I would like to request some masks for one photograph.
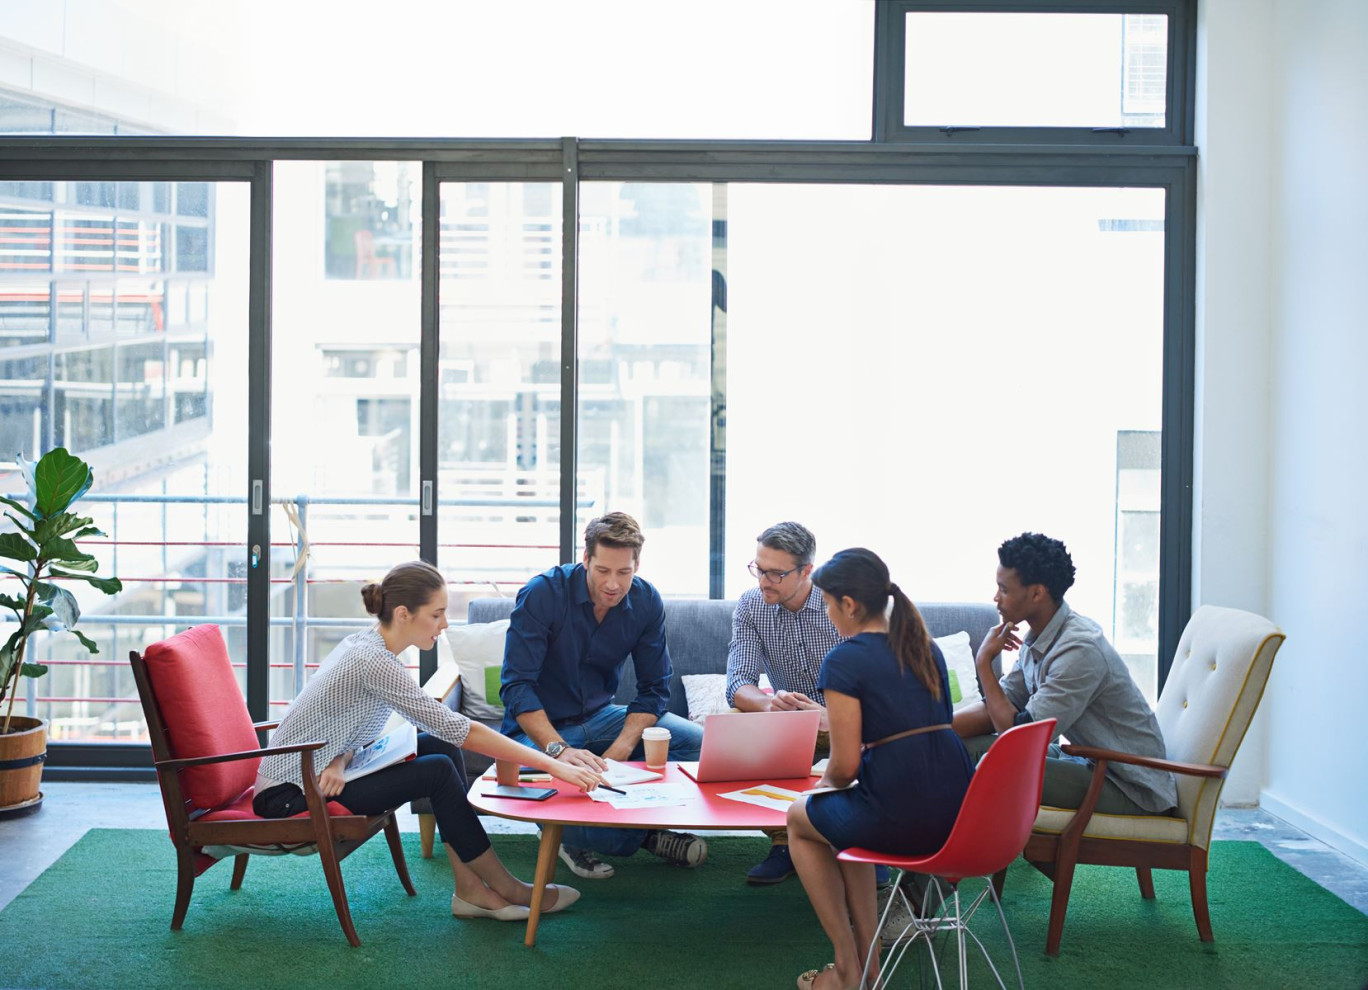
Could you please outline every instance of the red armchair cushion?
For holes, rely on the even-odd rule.
[[[167,731],[172,758],[183,759],[257,749],[259,744],[219,628],[211,624],[194,627],[147,648],[143,654],[152,688]],[[254,784],[260,759],[254,758],[183,769],[179,774],[184,795],[198,808],[214,808],[232,801]]]

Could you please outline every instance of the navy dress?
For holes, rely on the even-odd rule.
[[[821,835],[837,848],[859,846],[902,855],[927,855],[939,849],[949,835],[973,772],[969,755],[957,734],[950,728],[906,737],[863,752],[858,772],[858,783],[850,789],[810,797],[806,813]],[[953,710],[947,689],[937,702],[914,673],[901,671],[885,633],[862,633],[837,645],[824,657],[818,687],[857,698],[862,710],[862,742],[868,743],[909,729],[952,722]],[[942,686],[948,683],[944,657],[933,642],[932,651]]]

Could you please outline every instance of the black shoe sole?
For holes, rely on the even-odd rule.
[[[796,872],[791,872],[777,878],[754,878],[748,875],[745,880],[748,885],[760,886],[775,885],[783,882],[796,874]]]

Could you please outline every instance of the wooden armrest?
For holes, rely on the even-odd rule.
[[[322,741],[314,741],[290,746],[274,747],[194,758],[173,759],[153,762],[156,769],[163,770],[175,770],[188,767],[234,761],[244,759],[306,751],[312,753],[327,744]]]
[[[273,720],[271,721],[266,721],[253,723],[253,729],[257,731],[268,730],[277,728],[280,724],[280,720]]]
[[[1187,775],[1218,779],[1224,778],[1228,772],[1228,768],[1211,765],[1186,763],[1163,759],[1139,756],[1101,748],[1065,744],[1060,748],[1068,755],[1081,757],[1092,760],[1105,760],[1112,763],[1121,763]]]

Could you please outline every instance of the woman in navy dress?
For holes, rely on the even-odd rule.
[[[825,656],[819,678],[830,720],[830,760],[820,786],[846,789],[799,798],[788,813],[790,848],[795,867],[835,952],[835,962],[825,970],[803,973],[797,986],[822,990],[857,986],[876,924],[874,866],[837,861],[836,850],[857,845],[903,855],[930,854],[941,847],[951,831],[973,771],[968,753],[951,726],[953,714],[945,662],[915,606],[891,580],[886,564],[870,550],[859,548],[841,551],[812,575],[822,593],[830,619],[844,639]],[[878,972],[877,959],[870,964],[871,980]],[[884,618],[890,597],[894,603],[890,618]]]

